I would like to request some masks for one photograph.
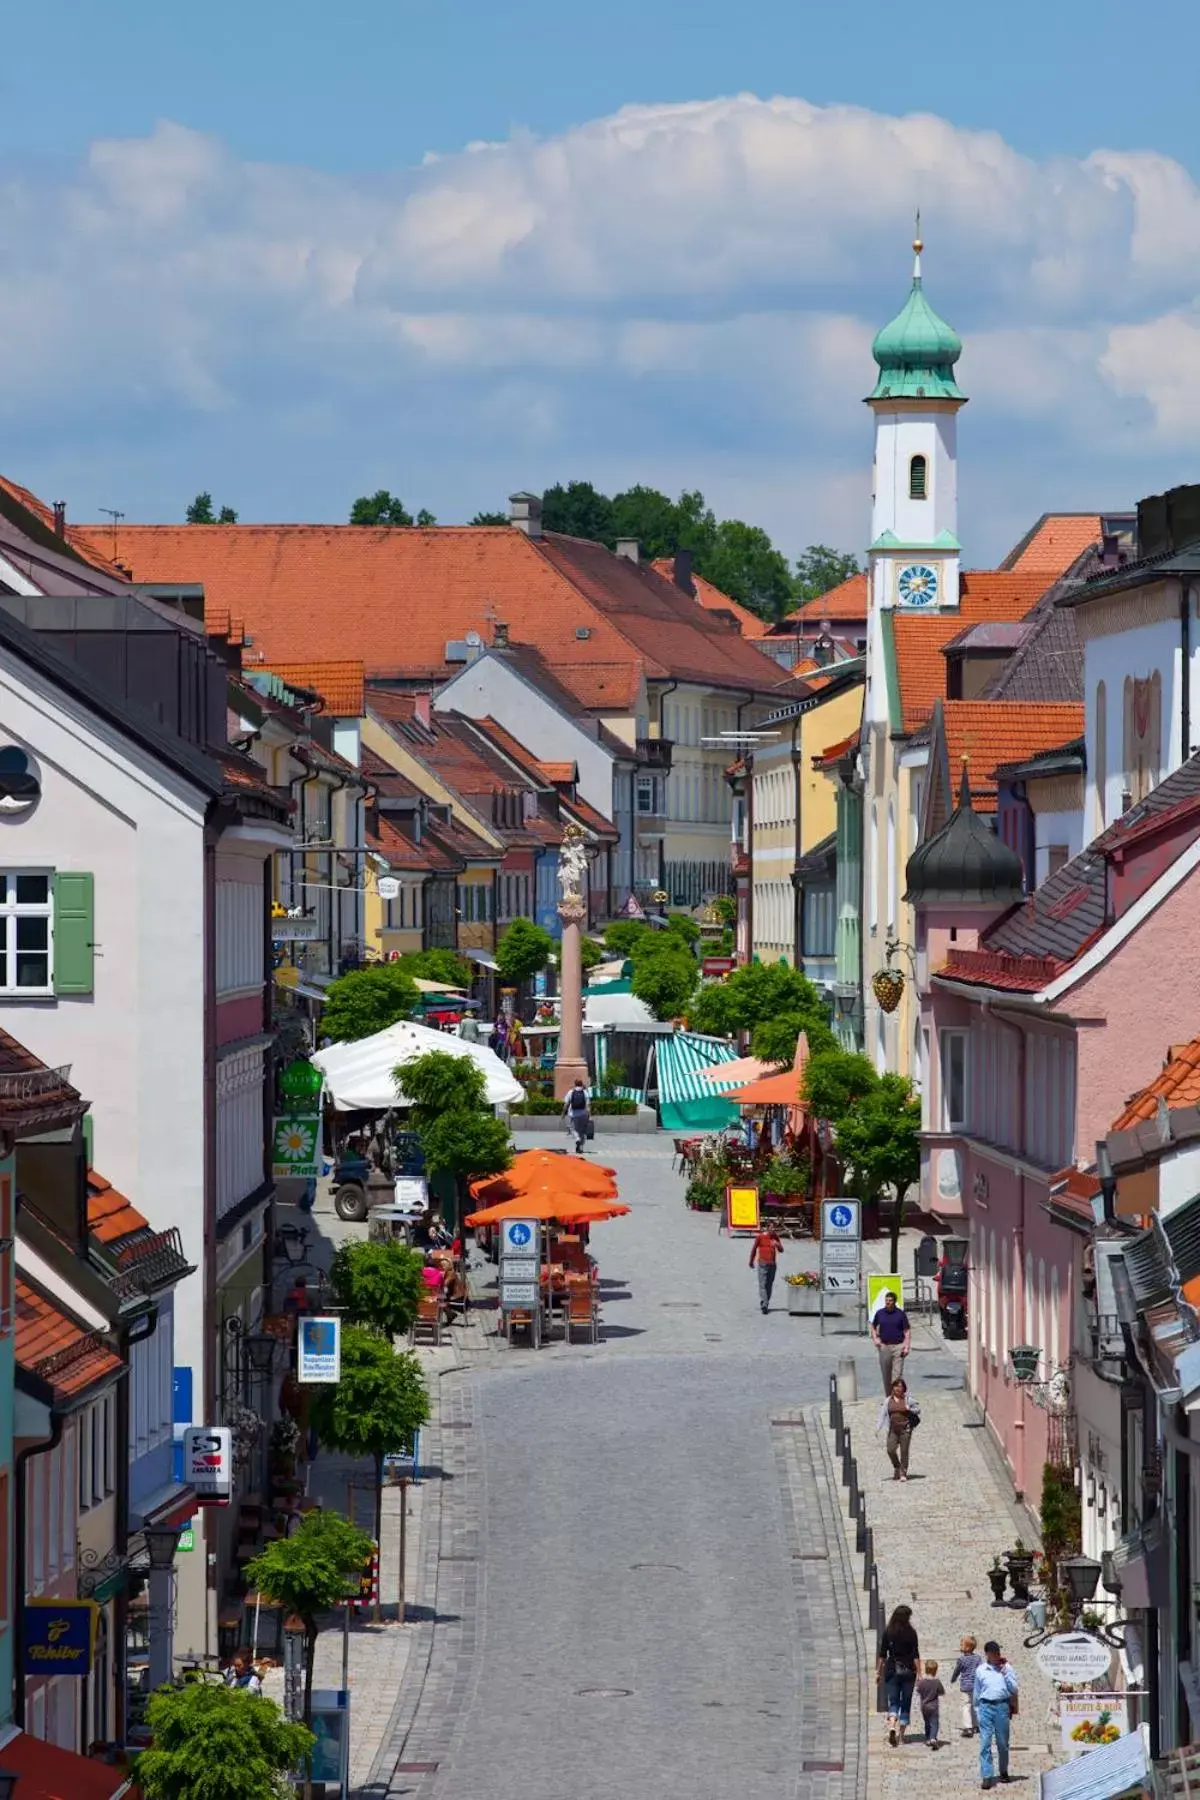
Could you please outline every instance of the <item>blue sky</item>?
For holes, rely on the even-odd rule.
[[[86,518],[113,504],[133,518],[174,518],[201,485],[251,518],[342,517],[356,492],[384,484],[449,522],[555,477],[702,487],[719,510],[763,522],[790,552],[817,537],[858,548],[867,528],[869,335],[903,300],[912,207],[924,209],[929,296],[963,334],[962,533],[971,561],[991,561],[1045,507],[1125,506],[1153,487],[1186,478],[1200,387],[1200,142],[1194,130],[1195,7],[1163,0],[1144,14],[1145,45],[1112,0],[915,9],[862,0],[855,6],[614,0],[605,8],[481,5],[214,1],[201,9],[71,0],[7,19],[0,97],[0,467]]]

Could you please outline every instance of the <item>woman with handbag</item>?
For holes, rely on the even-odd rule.
[[[893,1468],[893,1479],[904,1482],[908,1479],[909,1456],[912,1432],[920,1420],[920,1414],[910,1399],[905,1381],[900,1377],[893,1382],[886,1404],[887,1433],[886,1447],[888,1456]]]
[[[889,1619],[880,1642],[876,1668],[876,1682],[883,1681],[886,1692],[887,1714],[886,1729],[890,1745],[903,1744],[905,1731],[910,1721],[912,1699],[920,1660],[918,1637],[912,1622],[912,1609],[906,1605],[898,1605]]]

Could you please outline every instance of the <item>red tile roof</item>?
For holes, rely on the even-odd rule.
[[[946,670],[943,647],[968,625],[986,620],[1018,620],[1036,604],[1047,584],[1044,575],[998,571],[967,571],[961,576],[959,609],[939,615],[897,610],[891,613],[903,730],[910,733],[928,718],[936,699],[945,698]]]
[[[491,716],[475,721],[480,729],[486,733],[491,742],[521,770],[529,780],[541,786],[551,782],[546,771],[549,765],[544,764]]]
[[[150,1229],[148,1222],[124,1195],[95,1170],[88,1169],[88,1225],[90,1233],[102,1243],[111,1244],[137,1231]]]
[[[60,1397],[72,1397],[121,1371],[122,1359],[92,1332],[29,1283],[18,1273],[15,1280],[15,1352],[18,1365],[50,1382]]]
[[[114,568],[111,555],[111,536],[106,547],[103,537],[95,539],[89,534],[102,528],[82,528],[66,524],[65,543],[81,559],[107,574],[114,574]],[[0,487],[20,505],[33,515],[47,531],[54,533],[54,510],[30,490],[0,475]]]
[[[1159,1076],[1133,1096],[1111,1127],[1115,1131],[1127,1130],[1138,1123],[1154,1119],[1160,1098],[1169,1109],[1200,1105],[1200,1036],[1186,1044],[1172,1047],[1169,1059]]]
[[[361,718],[364,712],[365,668],[361,661],[281,663],[272,663],[272,671],[289,686],[307,689],[317,693],[323,700],[328,714],[338,718]]]
[[[710,612],[727,614],[735,623],[743,636],[751,639],[764,637],[771,628],[764,619],[725,593],[704,577],[693,571],[691,579],[696,593],[689,596]],[[657,574],[674,585],[674,559],[670,557],[655,558],[650,565]]]
[[[417,873],[459,873],[464,866],[463,859],[449,851],[434,835],[424,834],[419,845],[386,817],[380,817],[377,828],[368,830],[368,840],[372,848],[387,859],[389,866]]]
[[[642,675],[693,677],[714,686],[768,688],[772,677],[756,650],[735,631],[655,573],[593,544],[549,534],[535,540],[510,527],[383,528],[321,525],[121,526],[118,530],[118,555],[139,581],[203,583],[207,629],[245,624],[266,667],[292,662],[300,648],[314,661],[360,655],[370,676],[444,678],[455,666],[446,662],[446,645],[475,629],[490,643],[498,620],[506,624],[513,644],[534,644],[585,708],[628,711]]]
[[[577,765],[573,762],[540,762],[539,766],[548,781],[553,784],[571,784],[577,779]]]
[[[128,1791],[129,1778],[127,1772],[98,1758],[85,1757],[19,1731],[4,1743],[0,1758],[6,1771],[20,1777],[15,1787],[22,1800],[109,1800]]]
[[[858,572],[816,598],[806,601],[785,616],[782,624],[815,628],[827,619],[832,622],[866,621],[868,613],[868,578],[866,572]]]
[[[996,768],[1001,764],[1018,762],[1066,743],[1082,734],[1084,727],[1083,703],[1023,703],[984,700],[942,702],[948,762],[952,788],[957,789],[963,761],[967,762],[973,808],[980,812],[995,812],[997,804]]]
[[[813,757],[814,768],[824,768],[831,767],[852,751],[856,751],[860,742],[861,730],[857,729],[846,737],[827,747],[821,752]]]
[[[611,821],[596,808],[578,795],[569,799],[563,798],[560,803],[564,813],[577,820],[590,832],[605,841],[619,842],[619,832]]]
[[[1083,552],[1101,540],[1101,518],[1089,513],[1044,514],[1001,563],[1001,569],[1039,575],[1045,585],[1065,573]]]

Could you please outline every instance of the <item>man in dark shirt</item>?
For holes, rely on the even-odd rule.
[[[880,1368],[885,1395],[890,1395],[893,1383],[903,1375],[903,1360],[909,1353],[911,1342],[911,1328],[906,1314],[898,1304],[896,1294],[890,1290],[884,1293],[883,1305],[876,1311],[871,1321],[871,1338],[878,1351]]]

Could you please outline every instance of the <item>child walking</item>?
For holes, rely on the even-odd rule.
[[[977,1639],[969,1634],[961,1640],[960,1651],[951,1674],[952,1685],[957,1684],[961,1697],[961,1735],[967,1738],[973,1736],[979,1727],[974,1709],[973,1694],[974,1675],[983,1660],[977,1652]]]
[[[945,1695],[945,1689],[938,1676],[938,1664],[936,1660],[925,1660],[924,1673],[917,1683],[917,1691],[924,1727],[924,1740],[932,1751],[939,1747],[939,1730],[940,1720],[939,1699]]]

